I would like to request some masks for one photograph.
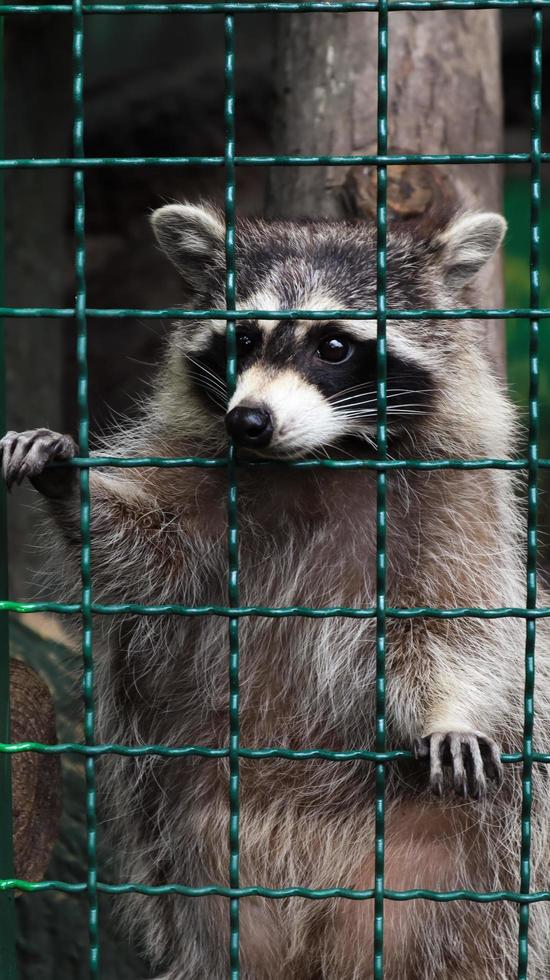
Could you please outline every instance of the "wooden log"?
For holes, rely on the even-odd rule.
[[[390,153],[493,153],[502,149],[502,105],[500,55],[500,22],[498,12],[488,10],[395,12],[390,14],[388,135]],[[351,13],[279,16],[275,72],[276,96],[272,143],[277,153],[315,155],[369,154],[376,151],[377,70],[377,16],[370,13]],[[273,216],[372,216],[375,212],[375,173],[368,167],[325,166],[321,167],[272,168],[268,194],[268,212]],[[404,220],[423,211],[441,197],[464,208],[502,210],[502,165],[458,164],[444,167],[406,166],[389,168],[389,218]],[[480,301],[487,306],[501,306],[503,299],[501,259],[494,259],[480,277]],[[498,372],[505,373],[505,325],[502,321],[486,325],[487,346]]]

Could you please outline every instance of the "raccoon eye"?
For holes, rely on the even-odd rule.
[[[245,356],[251,353],[255,347],[257,339],[255,335],[242,331],[238,331],[236,338],[237,354],[240,356]]]
[[[354,346],[346,338],[335,336],[331,336],[323,338],[318,347],[316,353],[321,359],[331,363],[340,363],[348,359],[351,355]]]

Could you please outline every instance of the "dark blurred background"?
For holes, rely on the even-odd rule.
[[[223,23],[220,17],[198,16],[90,16],[86,20],[85,144],[87,156],[223,154]],[[86,177],[86,240],[88,255],[88,305],[100,307],[169,307],[179,303],[178,280],[154,247],[146,216],[154,207],[175,199],[206,197],[223,201],[224,168],[121,167],[89,170]],[[64,16],[12,17],[6,31],[6,157],[71,156],[71,23]],[[46,169],[9,172],[5,179],[7,220],[5,301],[7,305],[70,306],[74,303],[71,171]],[[71,320],[6,320],[8,364],[8,424],[16,430],[43,425],[76,432],[74,325]],[[153,377],[167,324],[161,321],[97,319],[89,323],[90,401],[92,440],[122,414],[132,415]],[[21,977],[75,979],[85,976],[82,952],[86,942],[85,900],[50,893],[18,899]],[[237,16],[237,145],[240,154],[274,153],[272,118],[275,88],[273,65],[277,15]],[[60,740],[80,738],[79,698],[71,672],[79,657],[55,642],[66,640],[57,623],[29,616],[12,628],[15,653],[40,670],[54,692]],[[503,12],[504,150],[529,150],[531,13],[520,9]],[[505,171],[504,210],[510,226],[505,249],[506,304],[520,307],[529,306],[529,167],[511,164]],[[82,881],[84,858],[82,761],[69,758],[64,764],[65,804],[62,831],[48,876]],[[35,549],[31,491],[24,490],[10,506],[12,599],[37,597],[34,573],[42,558]],[[500,321],[507,343],[507,370],[511,393],[526,419],[528,372],[528,322]],[[124,980],[146,975],[146,965],[114,935],[106,900],[102,900],[103,976]],[[265,206],[268,170],[245,167],[238,169],[237,204],[240,213],[262,213]],[[550,321],[544,319],[541,330],[541,453],[550,458]],[[550,306],[550,198],[547,183],[543,189],[542,265],[542,306]],[[541,477],[541,541],[545,552],[548,528],[547,477]],[[545,111],[543,148],[549,150],[550,113]],[[99,873],[109,879],[108,854]],[[550,37],[547,31],[545,55],[550,56]]]

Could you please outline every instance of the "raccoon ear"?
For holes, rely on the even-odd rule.
[[[446,229],[438,235],[435,241],[439,261],[443,269],[446,282],[451,286],[459,288],[468,282],[494,254],[502,243],[507,227],[505,219],[499,214],[487,212],[481,213],[470,212],[453,219]]]
[[[150,218],[152,227],[159,246],[180,273],[189,289],[195,293],[204,294],[209,292],[215,279],[223,277],[225,262],[224,254],[225,226],[220,214],[208,205],[174,204],[164,206],[154,211]]]

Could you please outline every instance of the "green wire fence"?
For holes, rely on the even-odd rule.
[[[530,892],[532,762],[550,763],[550,754],[533,751],[536,620],[550,616],[550,607],[537,607],[537,485],[539,468],[550,468],[550,459],[539,459],[538,348],[539,320],[550,318],[550,309],[541,309],[539,280],[541,167],[550,157],[541,147],[542,20],[550,0],[373,0],[350,2],[141,3],[108,4],[74,1],[70,4],[3,4],[2,15],[17,16],[48,14],[73,15],[73,157],[64,158],[1,159],[0,170],[64,168],[73,169],[76,303],[72,308],[0,307],[0,317],[74,318],[77,328],[79,456],[70,462],[80,474],[81,596],[78,603],[0,601],[2,656],[0,668],[0,748],[0,963],[3,980],[14,980],[16,972],[12,905],[16,888],[26,893],[53,890],[87,894],[89,941],[88,962],[90,978],[100,977],[100,937],[97,893],[228,897],[230,924],[228,972],[232,980],[240,978],[239,900],[254,895],[276,900],[295,896],[318,900],[337,897],[374,901],[374,979],[383,979],[384,902],[423,899],[439,902],[466,900],[481,903],[509,901],[519,905],[517,980],[527,980],[529,911],[533,902],[550,901],[550,891]],[[227,383],[231,394],[236,382],[235,172],[237,166],[326,165],[372,164],[377,166],[377,286],[375,310],[246,311],[239,318],[311,319],[377,318],[377,458],[368,460],[307,460],[278,464],[245,464],[375,470],[377,485],[376,524],[376,604],[371,608],[242,607],[239,603],[238,505],[238,461],[232,444],[223,458],[89,458],[87,323],[89,318],[224,318],[227,323]],[[523,618],[526,624],[523,752],[503,756],[503,761],[523,763],[520,892],[431,891],[426,889],[390,890],[384,886],[384,797],[386,764],[412,754],[404,750],[385,751],[385,663],[387,618]],[[525,309],[395,310],[386,308],[387,166],[396,163],[458,165],[468,163],[530,164],[531,176],[530,308]],[[519,8],[531,9],[532,31],[531,143],[529,153],[387,154],[388,14],[396,10]],[[366,156],[238,156],[235,152],[235,14],[264,11],[307,13],[373,11],[378,25],[377,153]],[[209,14],[223,17],[225,28],[225,149],[223,156],[123,157],[85,157],[83,88],[85,15],[126,13]],[[526,318],[530,321],[528,453],[526,458],[428,461],[387,459],[386,326],[389,319],[484,319]],[[212,166],[225,168],[226,257],[226,310],[151,310],[87,308],[86,297],[85,172],[90,168],[147,166]],[[493,469],[526,470],[528,487],[527,599],[525,608],[386,608],[386,488],[393,469]],[[226,467],[228,476],[227,606],[184,607],[180,605],[100,604],[92,601],[89,468],[104,465],[123,467]],[[342,751],[241,746],[239,724],[239,621],[243,616],[282,617],[286,616],[372,618],[376,627],[376,735],[374,749]],[[92,617],[128,612],[146,615],[221,616],[228,620],[229,734],[227,747],[99,745],[94,741],[94,675]],[[239,770],[240,758],[272,758],[294,759],[367,760],[375,764],[375,875],[372,889],[284,887],[239,887]],[[211,885],[108,883],[97,881],[95,759],[109,752],[133,757],[148,754],[169,757],[194,756],[229,759],[229,886]],[[9,743],[8,679],[9,661],[4,624],[7,612],[80,614],[82,625],[84,743]],[[16,880],[13,875],[9,837],[9,755],[27,751],[46,753],[76,753],[85,757],[86,793],[87,874],[82,882]],[[1,585],[6,596],[5,562]]]

